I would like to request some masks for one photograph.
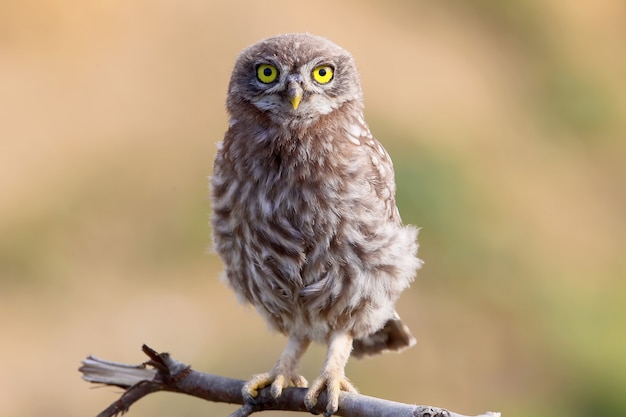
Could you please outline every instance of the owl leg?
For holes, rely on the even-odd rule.
[[[255,375],[245,384],[242,390],[244,400],[251,401],[258,395],[258,391],[266,386],[271,385],[270,392],[274,398],[278,398],[281,394],[284,388],[290,386],[303,387],[307,387],[308,383],[305,378],[298,373],[300,360],[310,343],[309,339],[291,335],[287,345],[280,358],[273,368],[268,372]]]
[[[344,368],[349,358],[352,347],[352,337],[345,332],[334,332],[331,336],[325,361],[320,376],[313,381],[305,396],[305,405],[309,411],[313,412],[314,408],[317,403],[319,396],[326,388],[328,400],[325,417],[329,417],[338,410],[339,397],[340,391],[356,392],[356,389],[345,376]]]

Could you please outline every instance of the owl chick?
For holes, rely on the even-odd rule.
[[[244,386],[243,397],[252,402],[260,389],[269,385],[273,396],[278,397],[287,386],[306,387],[308,382],[299,374],[299,361],[312,341],[329,347],[320,375],[310,386],[305,397],[305,406],[312,411],[322,391],[327,390],[328,400],[325,416],[337,412],[340,391],[356,391],[343,372],[349,356],[361,357],[388,351],[399,351],[414,344],[415,340],[394,309],[394,304],[402,291],[408,287],[421,263],[417,256],[417,228],[402,225],[395,201],[394,171],[389,155],[369,131],[363,116],[364,103],[358,74],[351,54],[326,39],[308,34],[284,34],[263,40],[243,50],[236,61],[228,89],[227,104],[230,124],[216,155],[211,183],[213,206],[212,224],[215,249],[224,261],[226,280],[240,299],[253,305],[272,328],[288,336],[288,343],[279,360],[269,372],[253,376]]]

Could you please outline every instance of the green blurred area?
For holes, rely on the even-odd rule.
[[[226,128],[224,102],[229,73],[241,48],[277,32],[308,31],[328,37],[353,52],[362,75],[369,126],[393,156],[397,179],[397,198],[404,221],[420,227],[420,255],[426,263],[413,286],[402,296],[397,309],[419,339],[416,347],[404,353],[349,363],[347,373],[363,393],[399,401],[440,406],[468,415],[496,409],[506,416],[562,416],[626,415],[626,334],[626,186],[626,56],[624,51],[626,4],[616,0],[597,2],[461,0],[427,1],[348,1],[330,4],[258,3],[239,1],[126,2],[32,0],[7,4],[0,16],[0,332],[0,351],[6,362],[0,375],[0,414],[4,416],[40,415],[95,415],[117,397],[114,389],[90,390],[75,369],[87,354],[133,363],[144,361],[139,348],[144,342],[202,370],[242,378],[271,367],[286,340],[270,333],[255,312],[239,305],[220,279],[221,263],[210,250],[208,180],[216,145]],[[169,394],[158,394],[131,407],[130,415],[225,415],[234,409]],[[311,381],[322,364],[324,348],[314,346],[303,362],[303,372]]]

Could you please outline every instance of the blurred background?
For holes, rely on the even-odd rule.
[[[142,342],[205,371],[244,379],[273,365],[287,340],[270,332],[254,311],[238,304],[230,290],[220,282],[221,262],[210,250],[208,182],[216,147],[226,129],[225,92],[234,60],[242,48],[262,38],[282,32],[312,32],[329,38],[352,52],[361,71],[369,126],[395,159],[400,210],[405,221],[421,227],[421,256],[426,263],[413,286],[402,297],[397,308],[418,339],[418,345],[405,353],[349,362],[347,373],[363,393],[398,401],[439,406],[470,415],[489,410],[503,411],[504,417],[626,415],[626,53],[626,3],[619,1],[450,0],[303,2],[277,0],[270,2],[191,0],[134,1],[10,0],[0,5],[0,415],[94,416],[120,395],[115,388],[93,389],[76,370],[88,354],[126,363],[143,362]],[[131,417],[226,415],[235,407],[159,392],[132,406]],[[303,373],[312,381],[321,366],[325,349],[314,346],[304,360]]]

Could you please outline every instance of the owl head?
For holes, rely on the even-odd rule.
[[[279,35],[265,39],[244,49],[238,57],[230,80],[227,106],[232,118],[239,120],[253,115],[257,117],[266,116],[273,122],[281,124],[305,123],[313,121],[340,108],[348,103],[362,107],[362,93],[357,70],[351,54],[327,39],[309,34],[296,33]]]

